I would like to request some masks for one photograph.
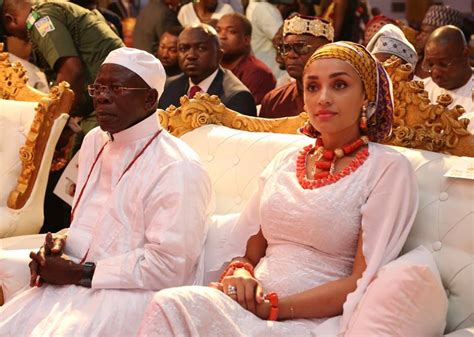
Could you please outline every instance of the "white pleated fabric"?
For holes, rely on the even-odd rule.
[[[136,332],[144,311],[154,291],[174,286],[200,283],[201,258],[212,201],[212,188],[207,174],[201,166],[195,153],[184,143],[163,130],[123,177],[119,179],[126,167],[156,132],[161,128],[154,114],[138,124],[114,135],[114,140],[105,147],[90,177],[70,228],[65,252],[77,262],[87,254],[87,261],[96,262],[96,267],[91,289],[75,286],[58,286],[46,285],[40,288],[32,288],[15,297],[0,309],[0,336],[133,336]],[[78,192],[84,183],[99,150],[109,138],[97,127],[87,135],[81,149],[79,165]]]

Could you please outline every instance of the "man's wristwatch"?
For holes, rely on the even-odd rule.
[[[91,262],[87,262],[83,264],[83,266],[82,275],[79,284],[80,285],[84,287],[90,288],[92,283],[92,279],[94,274],[95,268],[95,263]]]

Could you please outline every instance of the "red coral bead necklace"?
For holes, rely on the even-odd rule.
[[[318,137],[314,145],[308,145],[301,150],[297,158],[296,169],[297,178],[301,186],[305,189],[313,189],[332,184],[355,171],[360,166],[365,162],[369,154],[367,145],[369,140],[367,136],[362,136],[353,142],[333,150],[325,149],[323,143],[322,138]],[[335,174],[335,164],[337,160],[353,153],[358,151],[355,157],[348,166],[339,172]],[[315,164],[311,171],[311,175],[313,179],[308,179],[306,173],[307,162],[309,154],[314,154],[316,158]]]

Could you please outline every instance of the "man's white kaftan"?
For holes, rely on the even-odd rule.
[[[68,236],[65,253],[78,262],[87,254],[86,260],[97,263],[91,289],[73,285],[63,286],[45,285],[22,292],[0,309],[0,336],[57,336],[134,336],[144,311],[154,291],[173,286],[192,284],[196,281],[204,241],[212,196],[211,184],[207,174],[200,164],[196,155],[186,144],[170,135],[164,129],[121,178],[126,167],[160,128],[154,114],[140,123],[114,135],[114,139],[106,145],[93,170],[77,208]],[[75,201],[103,144],[109,141],[106,133],[97,128],[86,136],[80,152],[78,184]]]

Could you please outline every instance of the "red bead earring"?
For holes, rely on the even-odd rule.
[[[320,134],[311,124],[308,119],[300,129],[299,127],[299,133],[300,133],[312,138],[317,138]]]

